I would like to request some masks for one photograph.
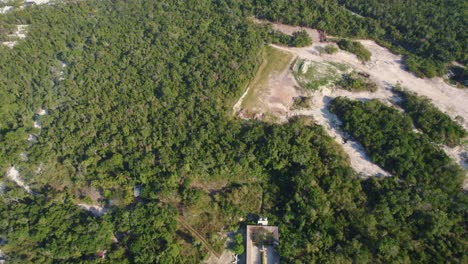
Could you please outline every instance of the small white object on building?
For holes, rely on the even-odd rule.
[[[257,225],[261,225],[266,226],[268,225],[268,221],[267,218],[264,218],[260,217],[260,218],[257,223],[259,224]]]

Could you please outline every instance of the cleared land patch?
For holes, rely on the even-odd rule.
[[[363,92],[368,91],[373,92],[377,91],[377,85],[369,79],[369,75],[364,72],[357,72],[345,64],[333,62],[325,62],[327,61],[320,62],[303,59],[297,59],[292,68],[293,73],[296,80],[302,88],[313,91],[317,90],[323,87],[335,87],[354,92]]]
[[[257,72],[255,77],[249,86],[247,94],[241,99],[240,106],[240,115],[244,118],[261,118],[266,113],[270,111],[276,112],[286,110],[286,105],[292,104],[292,98],[289,96],[294,93],[295,85],[294,79],[289,77],[289,66],[294,56],[290,53],[268,46],[263,52],[263,61]],[[288,101],[290,98],[291,102]]]
[[[406,71],[401,55],[396,55],[372,41],[366,40],[352,40],[370,52],[369,61],[365,63],[350,52],[330,50],[337,45],[331,42],[318,43],[302,48],[296,48],[272,45],[275,48],[291,53],[296,59],[290,69],[282,72],[278,75],[271,75],[259,72],[258,76],[263,76],[256,80],[251,88],[258,89],[259,83],[263,86],[260,90],[269,91],[259,96],[255,93],[249,94],[249,110],[254,109],[254,115],[239,115],[244,118],[266,119],[281,122],[286,122],[294,116],[311,116],[317,124],[322,125],[330,136],[334,137],[343,147],[350,157],[351,165],[355,170],[364,176],[379,175],[386,176],[390,174],[372,163],[360,144],[350,139],[349,135],[343,132],[337,124],[336,116],[328,112],[328,105],[330,101],[339,96],[361,101],[375,99],[402,112],[404,110],[397,104],[401,99],[392,89],[399,83],[418,95],[428,97],[433,105],[452,119],[458,119],[464,128],[468,128],[468,109],[466,105],[468,98],[468,91],[452,87],[444,82],[441,78],[425,79],[419,78],[413,74]],[[467,143],[463,143],[461,147],[452,149],[444,148],[451,157],[459,157],[456,161],[463,166],[463,157],[467,156],[463,150]],[[304,28],[299,27],[283,26],[274,24],[275,28],[287,34]],[[331,52],[323,52],[327,46]],[[307,32],[314,31],[306,28]],[[282,82],[277,81],[282,78]],[[282,96],[272,96],[274,94]]]

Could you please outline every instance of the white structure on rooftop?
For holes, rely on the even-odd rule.
[[[269,219],[260,217],[257,223],[259,225],[267,226],[268,224],[268,220]]]

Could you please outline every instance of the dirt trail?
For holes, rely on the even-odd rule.
[[[238,114],[241,110],[241,108],[243,101],[247,95],[250,89],[250,86],[248,86],[244,93],[242,95],[233,107],[233,110],[234,114]]]
[[[352,93],[347,91],[324,88],[311,98],[313,107],[309,109],[297,110],[290,111],[286,117],[288,119],[294,116],[312,116],[315,122],[323,127],[327,134],[336,140],[343,148],[350,158],[351,167],[357,172],[361,174],[361,177],[366,178],[372,176],[390,176],[390,174],[372,162],[370,158],[366,153],[362,145],[355,141],[351,140],[349,135],[340,129],[341,123],[337,116],[328,111],[328,105],[333,98],[337,96],[345,96],[359,100],[380,99],[381,95],[376,94],[370,97],[366,97],[362,94]]]
[[[196,231],[196,230],[186,223],[185,222],[179,215],[177,218],[177,222],[183,226],[186,229],[199,240],[212,255],[219,259],[222,256],[216,252],[210,245],[203,236]]]
[[[278,117],[285,116],[293,104],[293,98],[298,96],[303,95],[302,91],[298,88],[299,86],[293,75],[289,69],[289,65],[293,62],[295,58],[292,58],[285,69],[281,72],[273,75],[269,78],[266,93],[262,97],[264,104],[263,110],[267,110],[268,112],[273,114]]]

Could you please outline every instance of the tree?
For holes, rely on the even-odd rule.
[[[244,241],[243,237],[241,233],[237,233],[234,237],[235,244],[234,245],[233,251],[238,255],[242,255],[243,254],[245,249],[244,246]]]
[[[298,31],[294,32],[290,40],[290,46],[297,47],[303,47],[308,46],[312,44],[312,40],[307,32],[308,31],[302,30],[300,31]]]
[[[257,247],[261,247],[265,245],[273,245],[274,241],[273,233],[262,227],[255,227],[252,231],[251,237],[252,241]]]

